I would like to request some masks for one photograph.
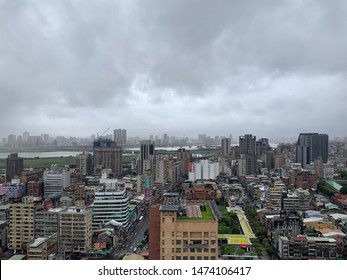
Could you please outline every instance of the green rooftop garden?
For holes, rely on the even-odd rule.
[[[201,218],[197,217],[180,217],[179,220],[187,221],[198,220],[214,220],[214,219],[211,208],[210,207],[209,203],[204,203],[205,208],[203,211],[200,207],[201,211]]]

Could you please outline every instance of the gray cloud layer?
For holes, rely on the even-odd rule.
[[[159,0],[117,1],[25,1],[1,0],[0,5],[0,68],[1,118],[0,135],[29,131],[33,133],[48,133],[83,136],[98,132],[110,126],[127,128],[130,135],[143,135],[167,133],[178,135],[195,135],[199,133],[222,135],[251,133],[261,136],[294,136],[303,131],[325,132],[337,136],[346,135],[347,102],[346,79],[347,62],[345,55],[347,48],[347,3],[343,1],[196,1],[163,1]]]

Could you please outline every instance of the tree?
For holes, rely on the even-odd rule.
[[[347,171],[341,171],[340,174],[341,179],[347,179]]]
[[[237,248],[236,254],[239,255],[244,255],[245,253],[244,249],[240,248],[238,250]]]
[[[222,244],[220,250],[221,248],[221,254],[224,255],[231,255],[235,253],[235,249],[232,245],[226,244]]]
[[[347,186],[343,186],[340,191],[342,194],[347,194]]]
[[[223,223],[219,223],[218,226],[218,233],[221,234],[231,234],[231,228],[227,226]]]

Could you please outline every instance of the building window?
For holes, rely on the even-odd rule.
[[[176,260],[181,260],[181,256],[176,256]]]
[[[188,260],[188,257],[187,256],[183,256],[183,260]]]
[[[181,248],[176,248],[176,253],[181,253]]]
[[[162,232],[162,237],[165,237],[165,231]]]
[[[176,240],[176,245],[181,245],[181,240]]]
[[[190,260],[195,260],[195,256],[190,256]]]
[[[176,236],[175,235],[175,232],[172,232],[172,237]]]

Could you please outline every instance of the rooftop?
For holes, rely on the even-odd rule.
[[[311,241],[314,242],[324,242],[335,243],[336,241],[335,239],[326,237],[312,237],[308,236],[306,237],[309,242]]]
[[[202,211],[200,207],[192,207],[192,209],[193,213],[191,215],[193,216],[188,216],[180,217],[179,220],[187,221],[196,220],[214,220],[214,216],[213,216],[211,208],[208,202],[204,203],[205,209],[203,210]],[[197,213],[193,214],[194,212],[194,210],[199,212],[200,210],[200,213]],[[196,206],[198,206],[197,204]],[[200,214],[201,212],[201,216]]]
[[[238,210],[236,214],[237,214],[238,219],[241,226],[242,230],[246,237],[251,238],[256,238],[256,237],[251,228],[248,222],[248,220],[242,209]]]
[[[41,237],[40,238],[36,238],[34,242],[30,245],[30,248],[36,248],[38,247],[46,241],[47,241],[47,238]]]
[[[177,205],[161,205],[159,209],[159,211],[170,212],[178,212],[179,208],[179,206]]]
[[[218,239],[227,239],[228,243],[228,244],[235,245],[242,245],[240,244],[252,245],[252,244],[247,236],[243,235],[231,234],[218,234]]]
[[[326,183],[335,189],[335,190],[340,191],[342,187],[342,186],[334,181],[330,180],[325,180],[325,184]]]

